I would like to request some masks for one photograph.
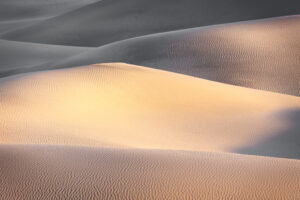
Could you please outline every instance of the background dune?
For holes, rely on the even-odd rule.
[[[50,45],[38,44],[22,42],[8,41],[4,40],[0,40],[0,77],[6,76],[28,71],[36,70],[47,69],[47,64],[50,62],[57,62],[62,59],[66,59],[67,57],[77,55],[75,54],[81,53],[92,48],[77,47]]]
[[[27,26],[52,17],[57,16],[62,14],[89,4],[98,1],[96,0],[37,0],[25,0],[27,1],[21,0],[0,0],[0,33],[6,31],[13,30]]]
[[[216,24],[255,19],[287,15],[300,14],[300,2],[296,0],[283,1],[277,0],[228,0],[224,1],[216,0],[180,0],[176,1],[172,0],[128,0],[124,1],[120,0],[102,0],[66,14],[50,19],[29,27],[4,34],[2,38],[14,40],[54,44],[85,46],[99,46],[121,40],[144,35],[180,29]]]
[[[280,147],[281,151],[272,156],[296,158],[300,157],[298,149],[300,136],[294,136],[292,131],[298,131],[294,125],[295,121],[290,121],[289,114],[299,111],[300,105],[300,98],[232,86],[163,71],[123,64],[102,64],[77,68],[25,74],[1,79],[0,83],[1,105],[0,113],[1,143],[8,144],[60,144],[144,148],[170,149],[233,152],[276,136],[283,135],[290,139],[279,147],[275,143],[259,153],[265,155]]]
[[[103,46],[76,56],[70,57],[57,63],[53,63],[52,66],[63,67],[77,66],[103,62],[123,62],[146,66],[181,73],[215,81],[259,89],[267,90],[299,96],[300,94],[300,70],[299,66],[300,54],[300,15],[285,17],[222,25],[205,27],[151,35],[118,42]]]
[[[299,195],[300,164],[298,160],[279,159],[228,154],[195,152],[171,151],[164,151],[158,150],[154,151],[81,148],[75,147],[1,145],[0,150],[0,158],[4,161],[0,163],[0,186],[1,198],[8,199],[46,199],[63,199],[67,198],[76,199],[197,199],[247,199],[251,200],[272,199],[297,199]]]

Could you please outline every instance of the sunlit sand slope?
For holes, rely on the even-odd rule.
[[[59,67],[67,67],[84,65],[102,62],[123,62],[152,67],[185,74],[220,82],[283,93],[300,96],[300,15],[295,16],[284,17],[246,22],[205,27],[152,35],[148,36],[131,39],[107,45],[80,55],[68,58],[53,65]]]
[[[33,26],[7,33],[4,37],[13,40],[28,41],[33,42],[55,44],[83,46],[98,46],[125,39],[149,34],[194,27],[216,24],[271,17],[287,15],[300,14],[300,5],[298,0],[291,0],[287,1],[277,0],[228,0],[224,1],[216,0],[149,0],[103,0],[63,15],[47,20],[45,20]]]
[[[146,148],[238,152],[282,157],[299,158],[299,138],[297,122],[297,115],[299,118],[300,99],[296,97],[227,85],[164,71],[124,64],[100,64],[97,65],[60,70],[32,73],[4,78],[0,82],[0,142],[4,144],[59,144]],[[268,146],[255,153],[251,150],[263,142],[268,142]],[[277,146],[278,141],[282,136],[287,141]]]
[[[300,161],[294,160],[216,153],[169,151],[120,150],[112,149],[44,146],[0,145],[0,187],[1,199],[238,199],[260,200],[265,199],[287,199],[294,200],[299,198]]]

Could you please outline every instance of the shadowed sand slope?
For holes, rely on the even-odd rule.
[[[0,0],[0,33],[6,31],[12,30],[44,20],[51,17],[57,16],[62,14],[89,4],[98,1],[96,0],[24,0]]]
[[[128,0],[124,1],[120,0],[105,0],[92,4],[58,17],[44,21],[36,25],[23,29],[10,32],[4,35],[6,39],[44,43],[83,46],[98,46],[121,40],[144,35],[180,29],[189,28],[207,25],[224,23],[262,18],[298,14],[300,13],[300,2],[296,0],[283,1],[277,0],[228,0],[224,1],[216,0],[181,0],[177,1],[171,0]]]
[[[45,20],[45,18],[32,18],[34,19],[12,20],[0,20],[0,34],[2,34],[6,32],[14,30],[28,26],[32,25],[39,22],[43,20]]]
[[[189,152],[175,151],[161,151],[127,150],[69,147],[42,146],[0,145],[0,186],[1,198],[6,199],[103,199],[247,199],[251,200],[272,199],[297,199],[299,195],[300,164],[299,160],[293,160],[218,153]]]
[[[68,58],[61,62],[55,64],[52,66],[65,67],[77,66],[102,62],[123,62],[152,67],[199,77],[205,79],[258,89],[260,89],[300,96],[300,15],[295,16],[284,17],[222,25],[218,26],[212,26],[151,35],[143,37],[135,38],[107,45],[85,53]]]
[[[75,47],[63,46],[52,45],[36,44],[30,43],[0,40],[0,77],[28,71],[38,69],[45,69],[48,67],[40,67],[40,65],[46,66],[46,62],[47,63],[55,61],[57,62],[60,60],[70,56],[74,56],[76,54],[81,53],[92,48]]]
[[[98,0],[40,0],[38,1],[34,0],[1,0],[0,5],[0,20],[15,20],[32,18],[43,17],[50,17],[61,14],[86,5],[90,3],[96,2]]]
[[[250,144],[235,150],[235,152],[239,153],[257,155],[272,156],[283,157],[287,157],[296,159],[300,159],[300,152],[299,154],[300,148],[300,109],[294,109],[287,112],[281,113],[281,117],[288,121],[290,128],[285,130],[284,133],[280,131],[278,133],[255,144]],[[288,148],[283,147],[286,146],[288,146]]]
[[[292,131],[299,131],[289,119],[286,114],[300,108],[300,100],[296,97],[237,87],[177,74],[143,67],[124,64],[101,64],[90,66],[60,70],[32,73],[4,78],[0,82],[0,129],[0,142],[4,144],[60,144],[144,148],[148,148],[234,152],[241,148],[256,144],[279,134],[288,134]],[[297,148],[289,153],[274,155],[280,157],[300,157]],[[295,137],[289,140],[280,147],[288,152],[289,146],[294,143]],[[272,145],[259,154],[267,154],[272,148],[277,148]]]

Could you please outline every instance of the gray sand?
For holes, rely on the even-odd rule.
[[[287,1],[277,0],[187,0],[104,0],[57,17],[44,21],[36,25],[26,28],[6,33],[2,38],[8,39],[41,43],[56,44],[76,46],[99,46],[113,42],[139,36],[156,33],[188,28],[217,24],[256,19],[287,15],[300,14],[300,0],[289,0]]]

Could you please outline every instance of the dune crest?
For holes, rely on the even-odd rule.
[[[124,1],[120,0],[102,0],[54,18],[46,20],[34,25],[5,33],[2,38],[11,40],[50,44],[55,44],[75,46],[86,46],[95,47],[126,39],[150,34],[209,25],[220,24],[241,21],[258,19],[289,15],[300,14],[299,0],[280,1],[278,0],[230,0],[223,1],[217,0],[180,0],[176,1],[172,0],[128,0]]]
[[[300,0],[74,0],[0,0],[0,200],[31,199],[125,199],[163,199],[198,199],[293,200],[300,199],[300,9]]]
[[[288,94],[296,96],[300,96],[300,70],[299,66],[300,54],[299,48],[300,44],[300,15],[290,16],[220,25],[189,29],[164,33],[149,35],[122,41],[110,44],[64,59],[52,64],[52,67],[66,67],[79,66],[97,63],[108,62],[122,62],[145,66],[175,72],[220,82],[252,88]]]
[[[50,18],[57,16],[59,16],[87,5],[95,2],[99,0],[58,0],[60,1],[54,0],[25,0],[27,1],[21,0],[0,0],[0,34],[10,31],[14,31],[25,27],[30,26]]]
[[[82,53],[86,51],[91,50],[91,48],[80,47],[76,47],[53,45],[48,45],[31,43],[21,42],[12,41],[0,40],[0,60],[1,58],[0,67],[0,77],[3,77],[16,74],[27,72],[29,71],[42,70],[42,69],[47,70],[48,68],[48,64],[53,62],[57,62],[71,56]]]
[[[227,152],[231,152],[238,148],[256,143],[279,133],[283,134],[292,127],[288,118],[283,117],[281,113],[300,108],[299,98],[291,96],[283,95],[227,85],[174,73],[126,64],[118,63],[114,64],[101,64],[76,68],[32,73],[5,78],[1,80],[0,89],[1,98],[0,121],[2,129],[0,137],[3,144],[58,144],[119,147],[191,150]]]

